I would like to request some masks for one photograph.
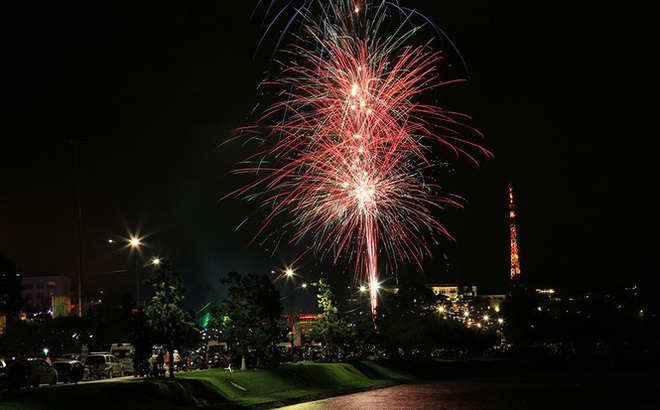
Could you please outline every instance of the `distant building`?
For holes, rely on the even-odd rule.
[[[426,283],[426,288],[431,289],[436,296],[444,296],[451,300],[459,299],[465,297],[477,297],[477,285],[475,284],[466,285],[450,284],[440,284]],[[383,290],[396,294],[399,290],[399,287],[384,287]]]
[[[535,293],[539,295],[546,295],[550,298],[552,298],[555,293],[556,293],[554,289],[535,289]]]
[[[478,297],[482,302],[482,304],[490,310],[494,310],[495,312],[499,312],[501,308],[503,303],[506,299],[507,295],[503,294],[491,294],[487,295],[479,295]]]
[[[293,346],[301,346],[311,341],[308,338],[308,334],[311,330],[312,324],[320,319],[321,315],[312,313],[306,314],[301,313],[299,314],[291,314],[283,316],[287,321],[290,332],[289,335],[288,340],[293,342]]]
[[[53,317],[66,316],[70,313],[72,308],[71,301],[71,292],[70,277],[59,275],[51,276],[23,276],[22,281],[22,296],[25,301],[24,311],[32,313],[41,312],[51,312]]]

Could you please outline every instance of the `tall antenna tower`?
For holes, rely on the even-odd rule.
[[[510,284],[512,289],[521,285],[521,272],[516,235],[515,214],[515,208],[513,196],[513,190],[512,186],[509,186],[509,207],[510,229],[510,250],[511,254],[510,271]]]

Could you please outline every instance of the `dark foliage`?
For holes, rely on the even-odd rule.
[[[241,275],[235,272],[229,272],[226,277],[220,279],[221,283],[229,285],[228,294],[228,299],[211,308],[212,319],[211,326],[219,331],[219,338],[242,355],[242,368],[245,368],[246,357],[253,349],[258,357],[267,350],[274,351],[277,343],[286,340],[288,329],[282,316],[283,308],[280,295],[269,278],[265,275]]]

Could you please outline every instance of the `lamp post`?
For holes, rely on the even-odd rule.
[[[139,258],[136,262],[136,267],[135,271],[136,279],[136,306],[139,306],[140,302],[140,282],[139,267],[140,269]],[[140,245],[142,245],[141,239],[137,237],[131,237],[129,241],[129,246],[134,249],[139,249]],[[152,257],[148,262],[142,266],[149,264],[155,267],[160,265],[161,259],[157,257]]]
[[[139,277],[139,268],[137,260],[136,262],[135,274],[136,276],[136,306],[139,306],[140,302],[140,298]],[[136,237],[131,237],[129,241],[129,246],[132,248],[137,250],[141,244],[140,239]]]
[[[149,262],[149,264],[153,267],[157,267],[161,264],[161,259],[157,257],[153,257]],[[139,281],[139,273],[137,276],[136,286],[137,288],[137,305],[139,305],[140,301]]]
[[[83,289],[82,278],[83,274],[82,233],[83,230],[82,225],[82,205],[80,184],[79,155],[79,145],[87,141],[77,138],[73,138],[66,140],[66,143],[72,144],[74,148],[74,158],[76,185],[76,202],[77,224],[78,248],[78,263],[77,282],[78,288],[78,316],[83,317],[83,295],[82,297]]]
[[[284,272],[287,277],[287,281],[292,280],[289,289],[289,308],[291,323],[291,343],[292,355],[293,357],[294,341],[294,324],[295,322],[293,314],[292,298],[293,294],[293,280],[294,274],[293,269],[289,268]]]
[[[120,237],[118,239],[110,238],[106,241],[111,245],[123,244],[123,248],[128,248],[130,249],[128,265],[131,263],[130,260],[133,256],[133,250],[137,253],[135,261],[135,269],[136,291],[135,297],[136,301],[136,306],[139,306],[141,297],[140,290],[140,268],[150,265],[156,267],[162,263],[162,259],[158,257],[154,256],[147,261],[143,258],[141,248],[144,244],[145,247],[150,247],[149,245],[142,242],[143,238],[131,234],[128,238]],[[130,272],[130,268],[128,269],[119,271],[115,271],[115,273],[122,272]]]

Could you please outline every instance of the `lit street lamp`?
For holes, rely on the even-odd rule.
[[[140,302],[140,289],[139,285],[140,281],[139,272],[139,267],[136,267],[136,291],[137,289],[136,298],[136,306],[139,306]],[[150,265],[153,267],[157,267],[161,264],[162,260],[161,259],[157,257],[153,257],[153,258],[143,265],[140,267],[146,267],[144,266]]]
[[[136,277],[136,306],[139,306],[140,300],[139,274],[138,263],[137,261],[136,263],[136,267],[135,271]],[[136,237],[131,237],[129,241],[129,244],[131,248],[138,250],[140,245],[140,240]]]
[[[275,280],[276,281],[282,277],[286,275],[287,281],[292,281],[288,291],[289,307],[289,318],[291,321],[291,345],[292,353],[293,355],[294,339],[294,326],[293,307],[292,303],[293,289],[293,279],[295,275],[294,271],[289,267],[282,274],[278,276]],[[303,287],[306,287],[306,284],[303,284]]]
[[[294,273],[292,269],[288,268],[285,273],[288,279],[292,280],[289,290],[289,307],[291,323],[291,344],[292,354],[293,356],[294,342],[294,328],[295,320],[293,314],[293,305],[292,301],[293,293],[293,281]]]
[[[136,306],[140,306],[140,280],[139,267],[140,269],[139,259],[136,262],[136,267],[135,271],[136,279]],[[143,244],[141,239],[135,236],[131,236],[129,240],[129,246],[139,252],[140,246]],[[153,257],[145,264],[141,266],[143,267],[149,265],[156,266],[160,265],[161,259],[157,257]]]
[[[82,204],[80,182],[79,151],[79,145],[88,141],[81,138],[69,138],[65,142],[73,145],[74,151],[74,159],[76,183],[76,198],[78,249],[78,273],[77,277],[78,287],[78,316],[83,317],[83,266],[83,257],[82,246],[83,238],[82,211]]]

